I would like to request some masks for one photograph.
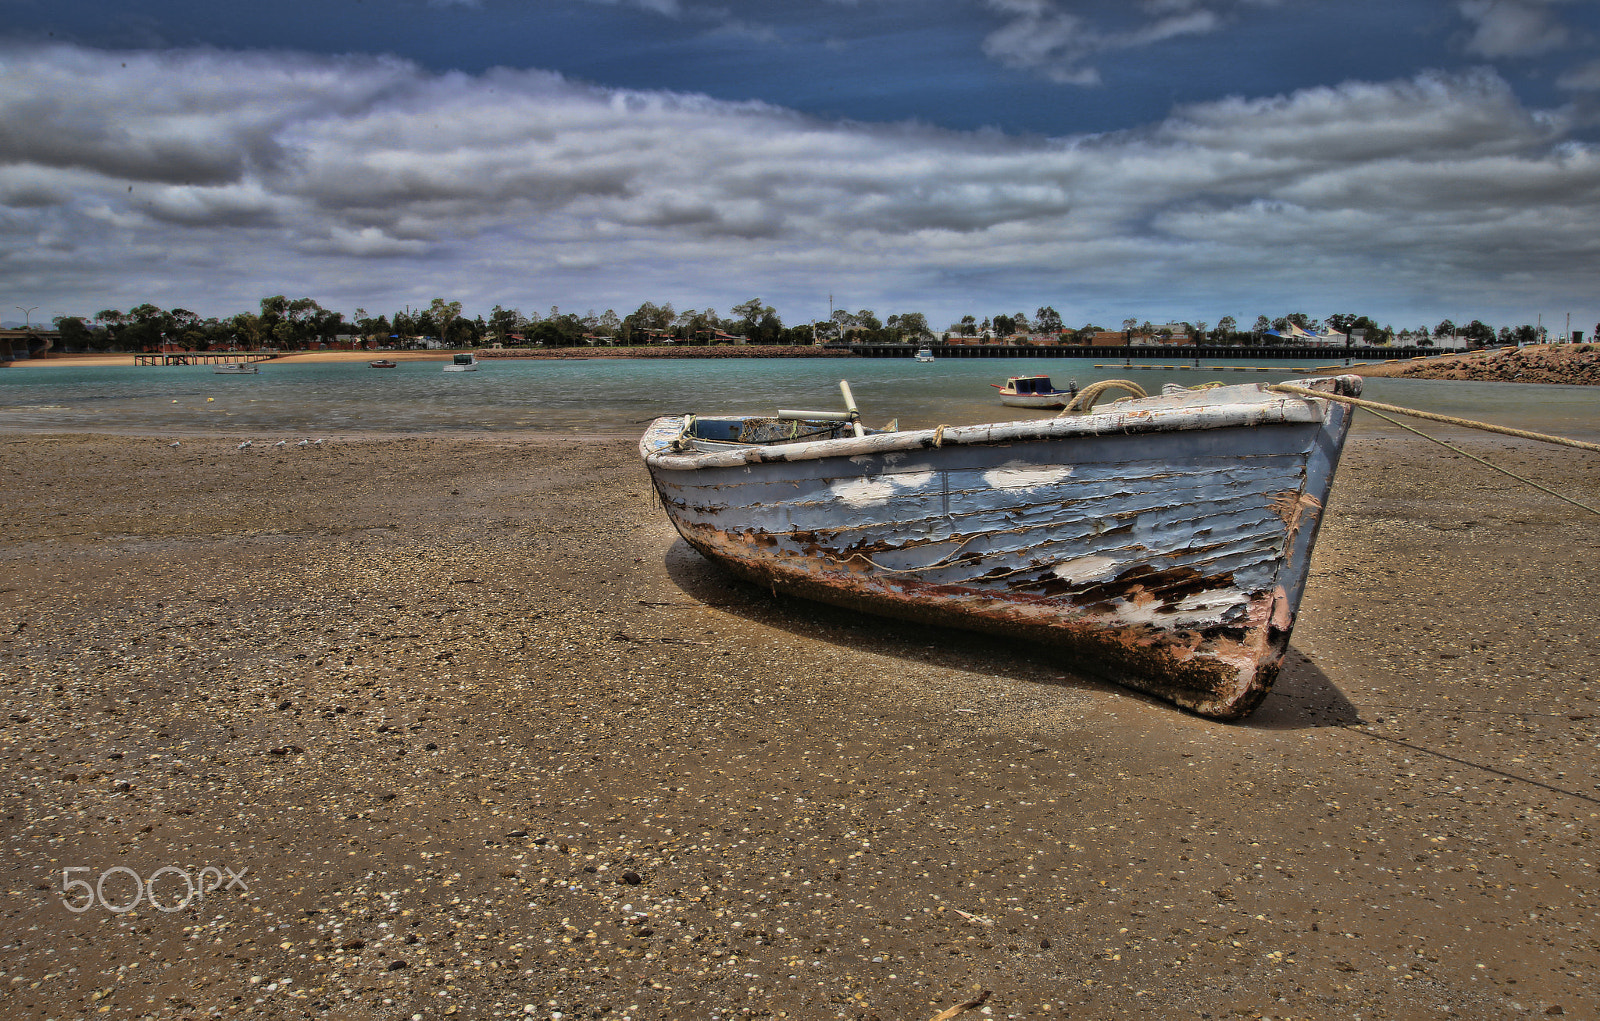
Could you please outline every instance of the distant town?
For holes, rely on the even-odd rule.
[[[261,299],[258,310],[207,319],[183,308],[162,309],[148,302],[126,310],[104,309],[91,316],[57,316],[49,329],[25,324],[23,329],[0,330],[0,359],[55,353],[347,349],[689,345],[996,344],[1026,346],[1393,346],[1461,350],[1497,345],[1543,343],[1552,339],[1543,323],[1492,326],[1480,320],[1396,328],[1356,313],[1336,313],[1319,320],[1299,311],[1273,318],[1261,314],[1246,328],[1231,314],[1216,319],[1154,323],[1130,316],[1114,326],[1091,323],[1069,328],[1054,307],[985,316],[968,315],[936,331],[921,312],[908,312],[881,317],[872,309],[833,311],[829,318],[789,325],[758,297],[734,306],[726,318],[711,308],[676,310],[671,303],[645,302],[626,316],[611,310],[578,314],[553,306],[543,315],[495,305],[487,315],[465,316],[460,302],[435,297],[428,305],[374,316],[358,307],[350,319],[310,298],[290,299],[281,295]],[[1583,333],[1564,330],[1555,339],[1581,341]]]

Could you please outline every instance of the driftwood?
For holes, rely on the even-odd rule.
[[[981,991],[977,997],[969,1001],[949,1008],[934,1016],[930,1021],[949,1021],[965,1011],[980,1007],[992,996],[992,991],[986,989]]]

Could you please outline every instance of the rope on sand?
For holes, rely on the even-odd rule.
[[[1096,400],[1106,391],[1112,389],[1121,389],[1127,391],[1135,397],[1140,398],[1148,396],[1147,392],[1136,383],[1125,380],[1107,379],[1090,384],[1073,397],[1056,417],[1061,417],[1070,413],[1083,413],[1089,411]]]
[[[1448,442],[1427,434],[1383,413],[1379,408],[1421,418],[1523,438],[1564,445],[1600,452],[1600,445],[1504,427],[1337,395],[1286,384],[1278,384],[1267,389],[1330,400],[1360,407],[1399,427],[1554,497],[1600,517],[1600,510],[1568,497],[1532,480],[1505,469]]]

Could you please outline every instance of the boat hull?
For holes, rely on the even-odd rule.
[[[1146,399],[1088,416],[791,445],[673,453],[671,439],[684,420],[658,419],[640,444],[656,487],[676,530],[701,553],[762,586],[874,614],[1011,636],[1061,649],[1064,669],[1100,675],[1210,717],[1234,720],[1251,712],[1271,688],[1287,649],[1318,526],[1349,423],[1349,408],[1332,402],[1281,398],[1257,386],[1223,388],[1239,398],[1220,412],[1203,406],[1206,395]],[[1310,385],[1359,394],[1358,378],[1339,377]]]
[[[1013,407],[1048,409],[1062,409],[1075,396],[1075,392],[1059,391],[1054,393],[1042,394],[1010,394],[1003,392],[999,395],[1002,404]]]

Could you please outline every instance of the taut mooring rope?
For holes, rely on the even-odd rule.
[[[1354,398],[1287,384],[1277,384],[1266,388],[1272,391],[1289,393],[1351,405],[1375,412],[1383,411],[1527,439],[1579,448],[1600,453],[1600,445],[1563,437],[1521,430],[1470,420]]]
[[[1397,426],[1581,509],[1600,516],[1600,510],[1568,497],[1532,480],[1505,469],[1448,442],[1427,434],[1383,413],[1379,408],[1417,417],[1524,438],[1570,446],[1600,452],[1600,445],[1488,424],[1346,397],[1286,384],[1280,384],[1268,388],[1275,391],[1288,392],[1340,402],[1360,407]]]
[[[1391,423],[1495,470],[1568,503],[1594,514],[1600,517],[1600,511],[1548,488],[1548,487],[1503,468],[1454,445],[1413,428],[1398,420],[1369,408],[1367,410]]]

